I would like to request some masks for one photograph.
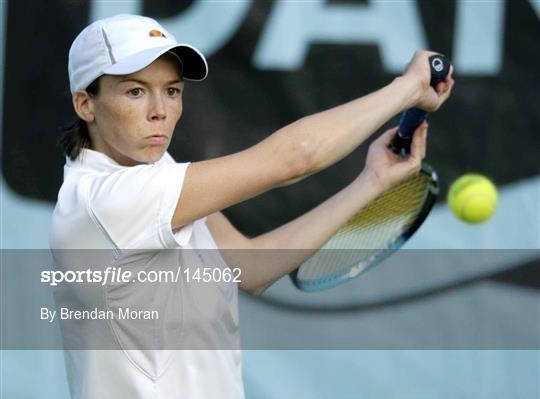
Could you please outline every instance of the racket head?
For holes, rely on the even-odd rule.
[[[298,268],[289,275],[296,287],[303,291],[318,291],[334,287],[351,279],[379,264],[407,242],[425,220],[435,203],[439,190],[436,172],[427,164],[423,163],[419,173],[382,194],[354,216],[331,237],[318,251]]]

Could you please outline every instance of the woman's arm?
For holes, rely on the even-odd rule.
[[[427,123],[423,123],[417,130],[414,136],[410,156],[406,159],[399,158],[387,148],[397,129],[390,129],[370,146],[365,168],[353,182],[333,196],[312,210],[288,223],[269,232],[251,239],[244,237],[221,215],[209,218],[209,227],[227,263],[242,270],[240,288],[254,295],[259,295],[269,286],[283,276],[294,270],[312,255],[345,223],[356,213],[384,191],[418,171],[425,154],[427,131]]]
[[[340,160],[356,148],[378,128],[396,114],[413,105],[429,110],[437,109],[448,97],[452,84],[451,77],[439,86],[439,95],[429,85],[430,72],[427,60],[431,52],[418,52],[411,62],[404,76],[396,79],[389,85],[369,95],[334,108],[301,119],[279,130],[258,144],[238,153],[206,161],[193,163],[189,166],[184,181],[181,194],[172,219],[172,228],[178,228],[195,220],[251,198],[273,188],[291,184],[327,167]]]

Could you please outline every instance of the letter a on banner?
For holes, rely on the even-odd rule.
[[[400,73],[416,49],[428,48],[416,1],[370,1],[367,5],[329,4],[324,0],[313,0],[306,2],[288,1],[276,2],[256,51],[253,62],[260,69],[296,70],[302,66],[312,43],[357,44],[375,44],[379,46],[383,67],[391,73]]]

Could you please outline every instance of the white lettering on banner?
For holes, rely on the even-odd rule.
[[[193,45],[208,57],[215,53],[227,43],[238,29],[245,18],[251,4],[251,0],[233,1],[211,1],[199,0],[194,2],[183,13],[167,18],[160,18],[158,22],[174,35],[179,42]],[[120,13],[137,14],[142,12],[142,0],[126,1],[110,1],[94,0],[91,4],[91,18],[95,20]]]
[[[261,69],[296,70],[302,67],[311,45],[317,43],[354,44],[376,44],[380,50],[382,64],[385,70],[392,73],[400,73],[415,49],[429,47],[416,1],[397,1],[371,0],[366,4],[353,5],[343,4],[332,4],[325,0],[283,1],[275,2],[256,49],[253,59],[254,67]],[[494,75],[499,73],[502,64],[505,0],[481,1],[459,0],[456,4],[455,35],[452,57],[457,70],[461,75]],[[159,20],[179,41],[194,44],[209,57],[225,45],[239,28],[251,4],[251,0],[224,2],[198,0],[182,13],[174,17]],[[91,16],[93,20],[120,13],[139,13],[142,9],[142,0],[124,1],[108,1],[92,0],[91,5]],[[540,0],[529,0],[533,9],[540,18]]]
[[[261,69],[273,69],[294,70],[302,67],[311,43],[330,43],[349,44],[362,43],[379,45],[383,67],[390,72],[397,73],[401,72],[415,50],[428,47],[416,1],[371,1],[366,5],[332,5],[323,0],[315,0],[307,2],[276,2],[254,55],[254,64]]]
[[[535,12],[538,18],[540,19],[540,1],[538,0],[529,0],[529,1]]]
[[[503,35],[505,0],[482,2],[466,0],[458,0],[456,10],[455,35],[453,55],[453,61],[459,73],[471,75],[495,75],[499,73],[502,61]]]
[[[90,11],[89,13],[91,22],[111,16],[118,14],[137,14],[142,13],[142,4],[143,4],[142,0],[122,1],[113,1],[93,0],[90,4]]]

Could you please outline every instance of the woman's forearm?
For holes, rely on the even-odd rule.
[[[397,114],[414,105],[417,96],[418,86],[412,79],[401,77],[395,79],[392,83],[375,92],[331,109],[305,117],[283,128],[279,132],[298,143],[292,148],[301,148],[309,160],[305,176],[313,174],[331,165],[345,157],[369,137],[372,133]]]
[[[377,184],[376,178],[366,173],[360,175],[356,180],[336,194],[312,210],[288,223],[250,240],[250,248],[254,249],[251,254],[256,258],[244,263],[248,266],[243,268],[242,274],[246,280],[245,284],[250,286],[253,293],[259,294],[278,279],[295,269],[310,257],[348,220],[356,213],[379,195],[381,191]],[[264,252],[265,256],[257,256]]]

